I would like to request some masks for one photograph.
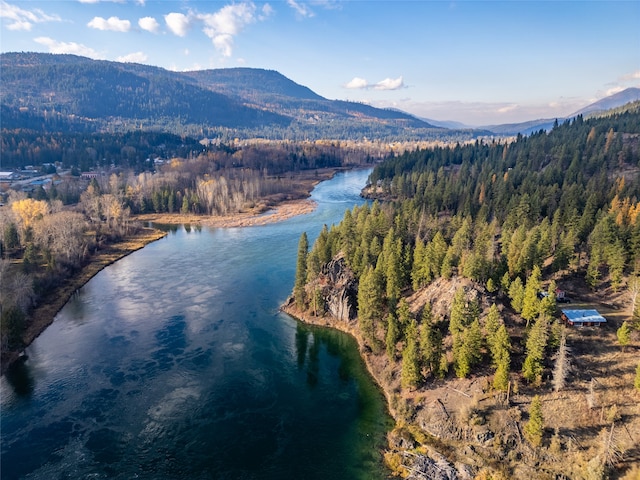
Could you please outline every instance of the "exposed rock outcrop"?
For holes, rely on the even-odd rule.
[[[355,276],[342,257],[336,257],[322,267],[318,281],[322,288],[327,312],[333,317],[345,322],[353,321],[356,317],[357,313],[357,283]]]

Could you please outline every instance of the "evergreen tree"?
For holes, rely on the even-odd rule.
[[[549,316],[553,316],[556,311],[556,294],[557,284],[553,279],[548,286],[547,295],[543,297],[540,303],[540,313],[545,314]]]
[[[402,365],[401,380],[403,388],[414,388],[421,382],[420,359],[419,355],[415,320],[413,320],[407,332],[407,343],[402,355]]]
[[[531,384],[539,385],[542,379],[544,352],[547,345],[548,337],[548,320],[546,316],[540,316],[535,322],[529,333],[526,344],[526,357],[523,366],[522,372],[525,379]]]
[[[628,346],[630,342],[630,328],[628,322],[624,321],[620,328],[617,330],[616,334],[620,345],[623,351],[625,350],[626,346]]]
[[[442,338],[440,332],[433,324],[431,309],[431,305],[427,304],[424,309],[422,315],[422,320],[420,328],[420,345],[424,366],[434,375],[440,375],[441,358],[443,353]]]
[[[412,317],[409,305],[405,298],[401,298],[398,304],[396,312],[398,320],[401,330],[406,332],[412,320]]]
[[[482,338],[482,334],[478,320],[476,318],[462,333],[457,340],[454,337],[454,346],[453,350],[454,360],[454,368],[456,375],[460,378],[466,378],[471,372],[472,366],[479,362],[481,358]]]
[[[510,360],[510,350],[511,346],[508,333],[504,324],[500,326],[493,343],[492,356],[492,361],[496,369],[494,374],[493,385],[495,389],[504,391],[508,389],[509,382]]]
[[[401,243],[393,241],[393,236],[388,243],[386,237],[383,246],[383,254],[386,261],[384,270],[386,281],[386,295],[390,305],[395,305],[400,297],[402,285],[401,249],[402,247]],[[398,246],[401,248],[399,252]],[[385,245],[388,248],[385,250]]]
[[[463,332],[466,325],[466,318],[467,314],[466,309],[466,297],[464,289],[461,287],[455,292],[451,307],[449,326],[449,330],[454,338]]]
[[[542,411],[542,405],[540,397],[537,394],[532,400],[529,412],[529,419],[524,428],[524,433],[531,444],[536,447],[540,446],[542,442],[544,427],[544,419]]]
[[[25,325],[25,316],[22,310],[16,306],[12,306],[12,307],[4,309],[0,320],[0,327],[2,330],[2,336],[6,337],[7,347],[11,349],[16,349],[24,346],[22,335],[24,333]]]
[[[305,287],[307,276],[307,266],[308,244],[308,240],[306,232],[303,232],[300,237],[298,245],[296,272],[294,286],[294,298],[298,308],[304,308],[305,302]]]
[[[398,321],[395,315],[391,311],[387,316],[387,330],[385,339],[386,347],[386,352],[388,357],[391,361],[395,360],[396,346],[400,338],[400,333],[398,325]]]
[[[358,287],[358,320],[360,329],[365,339],[373,348],[376,344],[375,335],[375,319],[380,316],[380,299],[382,291],[377,271],[370,265],[362,275]]]
[[[640,361],[636,369],[636,373],[634,383],[635,388],[640,391]]]
[[[524,319],[527,320],[527,325],[540,314],[540,300],[538,295],[541,291],[541,273],[540,269],[537,265],[534,266],[531,274],[527,280],[524,292],[522,311],[521,314]]]
[[[524,296],[524,287],[522,281],[520,277],[516,277],[510,284],[508,294],[511,301],[511,306],[517,314],[522,312]]]
[[[12,249],[16,248],[20,245],[18,233],[15,223],[10,222],[6,224],[4,231],[4,247],[8,249]]]
[[[493,345],[495,342],[495,336],[500,327],[502,323],[499,310],[495,303],[490,306],[490,308],[486,318],[484,324],[485,337],[488,345],[491,352],[493,351]]]

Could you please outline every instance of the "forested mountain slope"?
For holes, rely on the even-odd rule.
[[[52,127],[78,131],[78,120],[88,131],[128,131],[134,129],[158,129],[172,133],[214,137],[224,135],[296,140],[312,138],[359,139],[363,137],[396,139],[471,138],[478,133],[467,130],[449,130],[435,127],[404,112],[381,109],[357,103],[328,100],[274,71],[244,68],[225,69],[188,72],[176,72],[144,65],[93,60],[72,55],[58,55],[34,53],[5,53],[0,56],[3,86],[0,99],[5,114],[2,127],[6,129],[28,128],[52,131]]]
[[[413,151],[387,160],[374,169],[366,195],[382,201],[348,211],[340,225],[324,229],[308,253],[301,242],[294,294],[286,310],[311,322],[332,325],[350,331],[359,338],[364,357],[387,394],[399,427],[390,437],[389,463],[401,473],[417,479],[440,459],[433,448],[445,454],[449,462],[463,462],[468,473],[486,478],[603,478],[608,473],[622,478],[640,459],[635,439],[640,433],[640,418],[633,384],[640,388],[638,358],[640,243],[640,113],[628,112],[586,120],[580,117],[545,131],[507,143],[482,143]],[[600,328],[572,329],[562,326],[558,306],[570,296],[580,307],[605,309],[610,324]],[[615,376],[601,365],[616,362]],[[602,430],[619,442],[613,447]],[[622,423],[629,434],[622,439]]]

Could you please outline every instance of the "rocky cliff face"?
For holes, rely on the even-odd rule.
[[[327,312],[333,317],[345,322],[351,322],[356,318],[357,310],[357,283],[355,276],[342,257],[337,257],[322,267],[318,282],[321,286],[324,298]]]

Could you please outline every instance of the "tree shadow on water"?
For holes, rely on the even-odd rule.
[[[35,382],[30,368],[26,363],[26,359],[20,359],[10,366],[5,374],[6,379],[9,384],[17,395],[21,397],[29,396],[34,392]]]

